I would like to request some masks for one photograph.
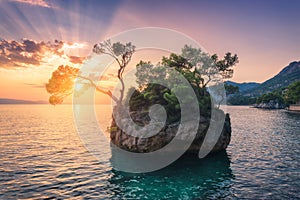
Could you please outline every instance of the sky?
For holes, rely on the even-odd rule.
[[[234,68],[234,75],[231,81],[242,82],[262,82],[272,77],[291,62],[300,60],[300,53],[299,49],[300,43],[300,1],[287,1],[283,0],[273,1],[241,1],[237,0],[229,1],[214,0],[210,1],[176,1],[172,0],[128,1],[67,0],[63,1],[57,0],[0,0],[0,98],[9,98],[31,100],[47,100],[49,96],[45,90],[45,86],[53,71],[60,65],[80,66],[91,52],[93,45],[121,32],[134,28],[153,27],[168,28],[185,34],[197,41],[210,54],[216,53],[221,57],[229,51],[238,55],[240,63]]]

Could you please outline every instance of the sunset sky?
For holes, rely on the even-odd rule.
[[[300,60],[300,1],[287,1],[283,0],[275,1],[180,1],[167,0],[163,1],[156,0],[148,1],[77,1],[71,0],[67,1],[27,0],[0,0],[0,98],[8,98],[32,100],[47,100],[49,96],[43,87],[50,77],[52,72],[61,64],[66,64],[78,67],[89,54],[94,44],[102,41],[106,38],[132,28],[153,27],[169,28],[183,33],[194,39],[210,53],[216,53],[221,56],[228,51],[238,54],[240,62],[235,69],[235,73],[232,80],[238,82],[262,82],[277,74],[280,70],[291,62]]]

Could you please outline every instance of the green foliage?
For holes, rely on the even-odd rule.
[[[256,98],[254,97],[246,96],[239,94],[236,95],[232,96],[227,100],[227,103],[230,105],[251,105],[256,103]]]
[[[239,93],[239,88],[240,87],[231,85],[227,84],[224,84],[226,92],[227,95]]]
[[[290,91],[294,91],[297,93],[297,88],[291,88],[288,90],[289,85],[295,82],[300,82],[300,62],[292,62],[279,73],[277,75],[261,84],[251,89],[246,90],[232,96],[227,99],[227,103],[234,105],[248,105],[256,103],[252,101],[258,97],[258,102],[261,102],[263,97],[260,96],[270,93],[275,93],[271,95],[264,96],[265,99],[276,99],[281,102],[283,97],[278,97],[278,92],[280,93],[279,95],[283,96],[284,102],[287,105],[292,104],[298,101],[297,99],[297,95]],[[288,93],[285,95],[282,93]],[[292,93],[287,92],[289,91]]]
[[[183,101],[188,104],[193,98],[186,93],[187,89],[186,86],[182,85],[181,81],[172,74],[174,71],[167,69],[172,68],[179,72],[188,80],[194,91],[198,100],[198,105],[202,116],[210,116],[211,106],[211,101],[210,96],[206,89],[207,84],[214,78],[213,76],[217,74],[228,78],[233,66],[239,61],[236,55],[233,56],[229,53],[225,55],[224,59],[220,60],[215,54],[212,59],[208,54],[201,51],[201,49],[196,49],[186,45],[182,50],[182,54],[178,55],[173,53],[168,57],[163,57],[162,62],[155,66],[150,62],[140,61],[136,67],[137,71],[136,72],[137,82],[140,86],[140,88],[134,92],[130,100],[130,107],[131,111],[136,111],[140,109],[147,110],[152,104],[159,104],[165,107],[168,116],[167,123],[175,122],[180,120],[180,105],[176,96],[176,94],[180,94],[185,97]],[[156,84],[152,84],[152,80],[156,79],[164,79],[169,83],[173,83],[171,90],[160,85]]]
[[[274,101],[279,103],[280,104],[286,104],[284,105],[294,104],[300,101],[300,81],[296,81],[288,86],[286,89],[278,89],[273,92],[268,93],[261,95],[263,96],[258,97],[256,102],[257,104],[262,103],[267,103],[271,101]]]
[[[126,98],[130,98],[129,103],[131,111],[144,110],[155,104],[159,104],[165,107],[168,115],[168,123],[175,122],[180,120],[180,105],[175,95],[179,93],[185,97],[183,101],[188,104],[193,98],[186,94],[186,86],[182,85],[181,80],[174,76],[174,71],[168,69],[173,68],[183,75],[190,83],[197,97],[201,115],[210,116],[211,106],[211,101],[210,96],[205,87],[215,79],[216,74],[224,78],[230,78],[233,72],[232,68],[238,61],[237,56],[227,53],[221,61],[216,55],[210,56],[198,49],[185,45],[181,55],[172,54],[168,57],[163,57],[161,63],[155,66],[150,62],[141,62],[137,64],[136,69],[137,83],[141,86],[136,90],[131,88],[132,96],[127,95]],[[69,95],[73,93],[74,87],[74,82],[75,78],[82,79],[84,84],[83,90],[87,90],[86,86],[91,86],[96,88],[96,90],[108,95],[115,99],[110,91],[105,91],[100,88],[89,77],[85,77],[79,74],[79,69],[67,66],[60,66],[53,73],[51,78],[46,86],[47,91],[51,94],[49,101],[52,104],[60,104]],[[135,51],[135,46],[130,43],[123,44],[118,42],[113,44],[108,40],[94,46],[93,52],[99,54],[107,54],[113,57],[119,65],[118,77],[122,85],[120,98],[118,102],[122,102],[124,90],[124,83],[122,79],[122,75],[125,68],[131,59],[132,55]],[[164,79],[173,84],[169,89],[160,85],[151,83],[155,79]]]
[[[131,92],[134,90],[131,97],[128,95],[126,95],[127,100],[129,100],[129,103],[130,111],[136,111],[140,112],[144,110],[148,110],[152,105],[157,104],[164,106],[166,111],[167,111],[167,123],[171,123],[180,120],[180,115],[178,107],[179,103],[176,97],[174,99],[174,97],[170,89],[158,84],[148,84],[148,85],[144,87],[141,91],[134,88],[130,88]]]
[[[229,52],[227,52],[222,60],[218,60],[218,56],[215,54],[211,56],[211,58],[217,67],[217,68],[220,72],[223,78],[226,79],[232,78],[233,74],[233,70],[232,67],[238,63],[238,57],[235,53],[235,55],[233,55]]]
[[[291,84],[296,81],[300,81],[300,62],[292,62],[286,67],[278,74],[277,75],[261,84],[257,87],[253,89],[244,92],[245,95],[250,95],[256,97],[260,96],[267,93],[272,92],[276,90],[282,90],[286,88]]]
[[[171,94],[166,92],[166,93],[163,94],[163,97],[168,103],[175,104],[175,105],[179,103],[176,97],[177,96],[173,94],[175,93],[171,93]]]
[[[281,104],[284,104],[284,100],[280,91],[276,91],[274,92],[261,95],[263,96],[258,97],[256,102],[257,104],[262,103],[267,103],[271,101],[273,101],[277,102]]]
[[[300,81],[297,81],[293,83],[288,86],[285,94],[284,97],[286,104],[294,104],[300,101]]]

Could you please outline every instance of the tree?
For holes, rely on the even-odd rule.
[[[211,56],[211,58],[215,64],[221,75],[222,75],[223,79],[228,79],[232,78],[234,72],[232,68],[234,66],[239,62],[238,57],[235,53],[233,56],[230,52],[227,52],[222,60],[219,60],[217,55],[215,54]]]
[[[237,95],[232,96],[227,99],[227,103],[230,105],[251,105],[256,103],[257,99],[254,97],[249,96],[245,96],[241,94],[237,94]]]
[[[135,46],[130,43],[123,44],[118,42],[111,44],[110,39],[101,43],[94,45],[93,52],[97,54],[105,54],[109,55],[114,58],[114,60],[118,63],[119,67],[117,75],[122,85],[120,92],[121,94],[119,99],[118,99],[112,95],[111,91],[102,89],[90,78],[79,74],[79,69],[74,67],[66,66],[61,65],[53,72],[51,77],[46,85],[46,91],[52,95],[49,98],[49,103],[54,105],[62,103],[65,98],[66,97],[73,93],[74,83],[75,79],[78,78],[86,81],[90,84],[88,85],[96,88],[96,90],[109,96],[118,103],[122,101],[124,94],[124,88],[125,88],[123,80],[123,73],[126,67],[130,61],[132,56],[135,51]]]
[[[184,61],[190,63],[184,68],[189,68],[194,70],[195,74],[199,73],[203,76],[202,83],[202,87],[206,87],[212,80],[217,78],[216,74],[217,75],[222,75],[220,76],[224,79],[228,79],[232,78],[233,74],[233,67],[239,62],[238,57],[235,53],[233,56],[230,52],[226,53],[223,59],[219,59],[217,55],[215,53],[211,56],[208,54],[202,51],[201,49],[193,48],[191,46],[185,45],[182,51],[181,59]],[[171,55],[171,59],[173,59],[172,57]],[[187,63],[183,64],[187,65]]]
[[[239,87],[238,86],[234,86],[229,84],[224,84],[226,92],[227,95],[239,93]]]
[[[293,83],[288,86],[285,94],[284,97],[286,104],[294,104],[300,101],[300,81],[297,81]]]
[[[211,105],[210,95],[205,87],[217,77],[219,82],[219,77],[225,78],[229,78],[233,72],[232,68],[238,61],[237,55],[231,56],[231,52],[226,54],[223,60],[218,60],[218,58],[215,54],[212,59],[212,57],[198,49],[185,45],[180,55],[172,53],[169,57],[163,57],[161,63],[155,65],[150,62],[141,61],[136,67],[137,71],[136,72],[137,82],[140,86],[138,90],[134,92],[130,100],[130,107],[132,111],[147,110],[151,105],[156,104],[163,105],[166,109],[168,117],[168,123],[174,122],[180,120],[180,106],[175,94],[175,91],[184,91],[186,86],[180,84],[180,80],[177,81],[175,76],[172,76],[171,72],[166,69],[170,68],[174,68],[184,76],[190,83],[196,95],[201,112],[201,116],[210,115]],[[173,84],[174,88],[170,89],[166,88],[160,85],[150,83],[157,78],[161,78]],[[186,95],[187,102],[190,98]]]
[[[280,104],[284,104],[284,100],[281,94],[281,91],[275,91],[273,92],[264,94],[261,96],[257,98],[256,102],[257,104],[264,103],[268,103],[272,101],[276,102]]]
[[[172,54],[168,57],[163,57],[161,63],[154,65],[150,62],[141,61],[136,67],[137,71],[136,74],[138,83],[141,87],[134,94],[130,100],[133,107],[146,107],[156,102],[167,106],[171,114],[177,115],[180,108],[174,93],[175,90],[185,91],[184,86],[180,85],[180,81],[176,84],[177,79],[168,72],[167,68],[174,68],[184,76],[189,82],[193,88],[197,97],[200,108],[204,113],[210,109],[210,97],[206,87],[213,80],[215,75],[221,75],[222,79],[232,77],[233,70],[232,67],[238,63],[238,59],[237,55],[232,55],[228,52],[221,61],[216,55],[210,56],[198,49],[185,45],[180,55]],[[46,86],[47,91],[51,94],[49,101],[53,105],[62,103],[65,98],[73,93],[74,83],[76,78],[89,83],[86,87],[93,86],[96,90],[109,96],[117,103],[121,103],[124,97],[124,89],[123,74],[126,67],[130,61],[132,56],[135,51],[135,46],[130,43],[123,44],[119,42],[111,44],[111,41],[107,41],[94,45],[93,52],[99,54],[106,54],[112,57],[119,65],[117,76],[121,83],[120,98],[118,99],[112,95],[111,91],[102,89],[90,78],[79,74],[79,69],[68,66],[59,66],[53,73]],[[151,80],[158,76],[168,80],[176,85],[173,90],[156,84],[151,84]],[[82,88],[83,92],[86,88]]]
[[[49,103],[54,105],[62,103],[64,98],[72,94],[74,85],[74,80],[77,76],[79,71],[79,69],[67,66],[60,65],[52,74],[51,78],[46,85],[46,91],[52,95],[49,98]]]

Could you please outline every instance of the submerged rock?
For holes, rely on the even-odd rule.
[[[165,125],[157,134],[150,137],[146,138],[135,137],[126,133],[119,128],[113,118],[110,130],[110,134],[111,142],[117,146],[127,151],[140,153],[144,152],[151,152],[160,149],[172,141],[177,133],[179,122]],[[231,136],[231,124],[229,114],[225,115],[223,111],[218,110],[218,114],[225,116],[225,120],[223,128],[220,136],[217,142],[214,147],[210,153],[221,151],[226,149],[230,142]],[[193,153],[197,154],[202,144],[205,137],[210,124],[210,118],[208,117],[200,116],[200,120],[198,130],[195,138],[186,153]],[[147,113],[143,113],[131,112],[131,117],[134,122],[141,125],[146,125],[149,121],[149,117]],[[183,141],[189,136],[195,125],[191,123],[187,123],[187,124],[184,128],[184,134],[178,139]]]

